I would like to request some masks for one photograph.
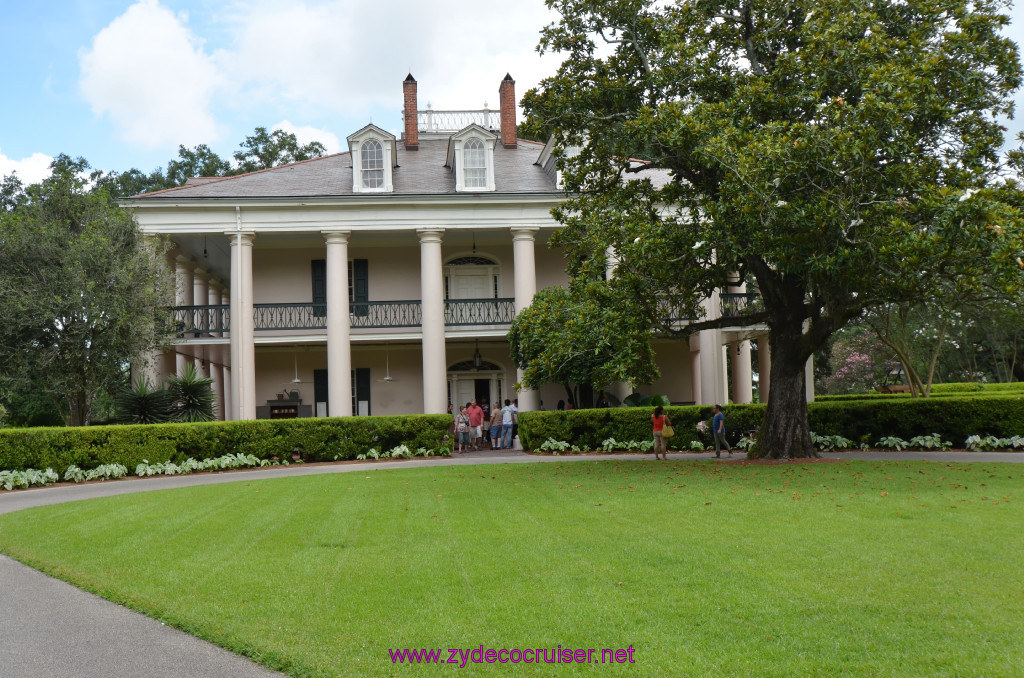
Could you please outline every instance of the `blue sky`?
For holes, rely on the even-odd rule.
[[[105,170],[154,169],[177,155],[177,145],[206,143],[226,158],[257,125],[294,131],[302,142],[318,138],[332,151],[343,150],[344,138],[370,121],[397,133],[401,123],[401,82],[410,70],[419,82],[419,103],[441,109],[497,107],[499,82],[506,72],[512,73],[519,96],[557,66],[556,57],[535,54],[539,29],[553,19],[541,0],[490,2],[483,0],[249,0],[53,0],[44,3],[0,0],[0,58],[6,66],[0,117],[0,176],[15,170],[24,181],[41,180],[52,157],[60,152],[87,158],[93,166]],[[1013,8],[1014,23],[1008,34],[1021,44],[1024,34],[1024,8]],[[1009,125],[1014,132],[1024,128],[1024,95],[1018,95],[1018,118]]]

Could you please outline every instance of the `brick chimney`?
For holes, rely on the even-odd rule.
[[[515,82],[507,73],[499,87],[500,111],[500,129],[501,141],[505,149],[515,149],[517,145],[516,111]]]
[[[418,150],[418,121],[417,98],[417,82],[410,73],[403,82],[404,108],[404,131],[405,149],[412,151]]]

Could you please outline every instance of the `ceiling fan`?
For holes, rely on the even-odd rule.
[[[391,384],[395,379],[390,375],[389,362],[389,344],[387,343],[385,344],[386,354],[385,356],[386,360],[386,372],[384,377],[375,381]]]

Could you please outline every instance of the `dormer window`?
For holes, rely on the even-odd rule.
[[[450,137],[446,164],[455,174],[456,191],[495,191],[494,166],[494,150],[497,139],[495,134],[477,124],[471,124]]]
[[[485,189],[487,185],[487,168],[485,150],[482,142],[477,138],[470,138],[465,143],[463,150],[463,172],[465,188]]]
[[[380,189],[384,184],[384,174],[383,149],[379,141],[372,139],[363,142],[360,150],[361,162],[362,187],[369,189]]]
[[[349,136],[348,140],[352,162],[352,190],[356,193],[389,193],[393,191],[393,170],[397,165],[396,137],[372,124]]]

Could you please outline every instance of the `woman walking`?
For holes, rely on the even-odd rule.
[[[661,458],[667,461],[667,447],[666,442],[662,434],[664,429],[665,425],[671,425],[671,423],[662,406],[657,406],[652,416],[654,445],[655,460],[659,459],[659,445],[661,452]]]

